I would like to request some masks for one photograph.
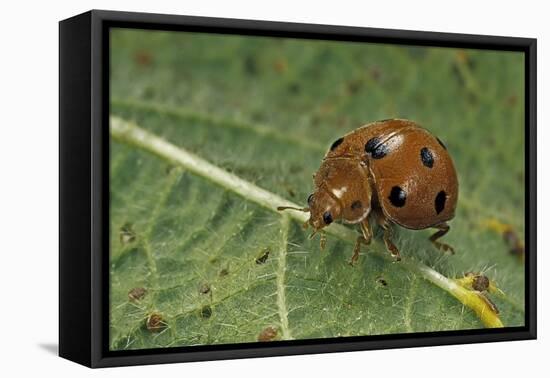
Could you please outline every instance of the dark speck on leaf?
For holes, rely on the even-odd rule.
[[[249,75],[253,76],[257,75],[258,71],[258,67],[256,59],[252,56],[247,56],[244,60],[244,71]]]
[[[137,287],[132,289],[128,292],[128,296],[129,300],[134,301],[139,301],[144,297],[147,292],[147,291],[145,288],[141,287]]]
[[[299,84],[297,83],[291,83],[288,87],[288,91],[293,94],[299,94],[301,90],[301,88]]]
[[[288,69],[288,63],[286,59],[282,58],[282,59],[275,60],[273,64],[273,68],[277,73],[281,74],[284,74]]]
[[[482,291],[486,291],[489,287],[490,282],[488,278],[484,275],[479,274],[481,275],[476,275],[473,280],[472,286],[474,290],[482,292]]]
[[[388,285],[387,281],[381,276],[379,276],[378,278],[377,276],[376,282],[382,286],[384,286],[384,287]]]
[[[295,197],[296,196],[296,192],[291,188],[287,187],[287,191],[288,193],[291,197]]]
[[[199,286],[199,293],[202,294],[206,294],[210,292],[211,290],[211,288],[209,284],[205,282]]]
[[[268,248],[264,248],[259,256],[255,259],[256,264],[260,265],[265,263],[269,257],[270,251]]]
[[[262,330],[258,336],[258,341],[262,342],[266,342],[274,340],[277,336],[278,332],[277,328],[276,328],[269,326]]]
[[[148,85],[146,86],[145,86],[142,93],[143,99],[152,99],[155,95],[155,90],[152,86]]]
[[[132,224],[126,223],[120,228],[119,237],[121,244],[127,244],[131,243],[135,241],[136,237],[135,233],[132,228]]]
[[[291,164],[289,169],[290,173],[297,173],[302,172],[304,168],[303,167],[302,165],[295,164]]]
[[[380,80],[382,75],[382,73],[380,69],[376,67],[372,67],[369,71],[370,75],[371,78],[376,82]]]
[[[506,98],[505,103],[506,105],[511,107],[515,106],[518,102],[518,97],[515,95],[511,95]]]
[[[210,305],[207,305],[202,307],[199,314],[201,318],[206,319],[210,318],[212,315],[212,309]]]
[[[167,327],[167,325],[163,319],[162,315],[161,315],[157,313],[153,313],[147,318],[146,323],[146,327],[149,331],[154,332],[159,332],[165,328]]]
[[[504,240],[509,247],[510,253],[517,256],[521,259],[524,259],[525,255],[525,248],[523,242],[517,233],[512,229],[510,228],[504,232],[502,236]]]
[[[480,293],[480,297],[491,309],[495,314],[499,314],[499,310],[497,307],[490,299],[486,294],[486,293],[489,288],[490,284],[490,280],[484,275],[480,273],[471,272],[467,272],[464,276],[473,278],[472,284],[472,289]]]
[[[220,277],[224,277],[228,275],[229,274],[229,270],[226,268],[224,268],[220,270],[219,275]]]
[[[355,94],[361,89],[363,85],[363,81],[360,79],[354,79],[356,80],[352,80],[348,81],[346,85],[348,93],[351,95]]]
[[[146,50],[139,50],[135,52],[134,56],[134,60],[137,66],[142,67],[148,67],[152,65],[153,61],[153,58],[152,53]]]

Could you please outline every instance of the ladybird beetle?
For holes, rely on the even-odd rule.
[[[386,247],[396,260],[400,260],[400,254],[392,239],[392,224],[415,230],[434,228],[438,230],[429,239],[440,250],[454,252],[452,247],[437,240],[449,231],[448,221],[454,217],[458,196],[458,181],[454,165],[446,147],[441,140],[414,122],[403,119],[389,119],[368,124],[353,131],[336,140],[325,155],[318,171],[314,175],[314,192],[307,198],[308,206],[302,209],[289,208],[309,212],[311,216],[305,226],[311,225],[314,230],[313,235],[326,226],[337,220],[360,225],[362,235],[357,238],[350,264],[358,260],[361,242],[368,245],[372,239],[371,218],[384,230],[384,240]],[[279,210],[290,209],[281,206]]]

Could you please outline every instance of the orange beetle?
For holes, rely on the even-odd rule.
[[[317,232],[334,221],[342,219],[345,223],[360,224],[362,234],[356,241],[351,263],[357,262],[361,243],[369,244],[373,236],[369,218],[373,218],[384,229],[384,243],[396,260],[400,260],[400,254],[392,239],[391,224],[395,223],[405,228],[417,230],[435,227],[438,231],[429,238],[441,250],[454,252],[452,247],[437,240],[451,229],[446,222],[454,217],[458,196],[458,181],[453,162],[444,144],[436,137],[412,121],[401,119],[389,119],[368,124],[345,135],[334,142],[326,154],[318,171],[314,175],[314,191],[308,198],[308,207],[299,210],[310,212],[309,225]],[[288,209],[282,206],[280,210]]]

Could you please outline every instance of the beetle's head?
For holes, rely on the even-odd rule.
[[[307,212],[310,212],[310,218],[304,225],[305,228],[309,225],[313,228],[314,232],[309,236],[312,237],[318,231],[335,221],[341,218],[341,205],[323,188],[319,188],[314,193],[310,194],[307,200],[308,204],[308,207],[302,208],[283,206],[276,208],[280,211],[289,209]]]
[[[308,197],[308,206],[310,213],[309,223],[315,231],[319,230],[330,224],[341,217],[341,208],[338,202],[323,188],[320,188]]]

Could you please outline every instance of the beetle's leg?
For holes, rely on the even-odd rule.
[[[450,226],[446,223],[442,223],[433,227],[439,230],[438,231],[432,235],[429,239],[435,246],[437,248],[440,250],[445,251],[449,251],[453,254],[455,253],[454,248],[447,244],[437,241],[437,240],[443,236],[450,230]]]
[[[369,245],[372,239],[372,231],[368,219],[366,219],[360,223],[360,227],[363,235],[357,237],[351,259],[349,262],[350,265],[354,265],[358,260],[360,251],[361,243],[364,243],[365,245]]]
[[[380,212],[378,215],[378,222],[384,231],[383,239],[387,249],[395,259],[397,261],[401,260],[400,252],[391,239],[393,235],[391,224]]]
[[[325,249],[326,245],[326,240],[327,242],[326,235],[324,232],[321,232],[320,237],[320,250],[323,251]]]
[[[352,257],[348,263],[353,266],[358,259],[360,251],[361,243],[363,242],[364,238],[363,236],[358,236],[356,239],[353,251],[353,253]]]

